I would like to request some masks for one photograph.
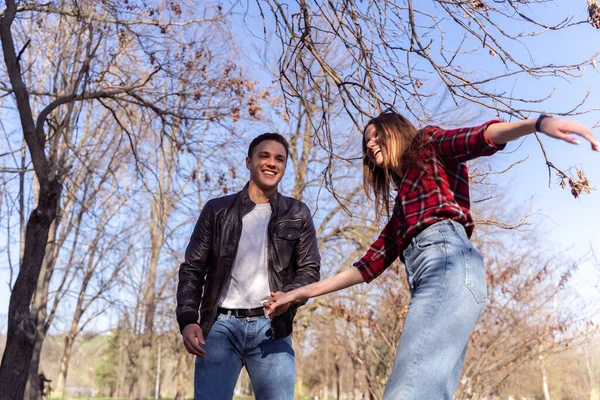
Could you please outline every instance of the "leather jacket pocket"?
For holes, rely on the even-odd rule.
[[[278,239],[290,241],[295,241],[299,239],[301,234],[300,230],[298,229],[287,227],[281,227],[277,229],[276,236]]]
[[[276,239],[284,241],[295,241],[299,239],[301,234],[301,218],[295,219],[282,219],[278,221],[275,226],[274,235]]]
[[[275,261],[273,266],[275,270],[279,272],[288,271],[292,266],[292,255],[293,255],[301,235],[300,229],[293,226],[280,225],[276,227],[273,240],[274,241]],[[288,278],[286,272],[286,280]]]
[[[271,332],[274,339],[278,339],[283,338],[288,336],[292,333],[293,329],[293,320],[296,313],[296,308],[290,308],[289,310],[282,314],[273,318],[271,322]]]

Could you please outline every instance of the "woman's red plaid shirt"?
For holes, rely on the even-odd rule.
[[[441,220],[453,220],[462,224],[470,238],[474,228],[474,223],[470,211],[469,180],[466,162],[481,156],[488,156],[504,148],[504,145],[496,145],[485,137],[484,132],[489,125],[501,121],[493,120],[476,127],[447,130],[432,126],[428,126],[419,131],[420,140],[414,140],[413,150],[418,161],[415,165],[407,167],[399,185],[391,218],[377,239],[362,258],[354,264],[359,270],[367,282],[372,281],[396,260],[410,243],[411,239],[426,228]]]

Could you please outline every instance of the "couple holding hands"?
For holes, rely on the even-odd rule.
[[[393,368],[386,384],[384,399],[452,399],[459,380],[470,335],[484,307],[487,294],[483,258],[469,241],[474,228],[470,207],[467,160],[490,155],[504,148],[506,143],[536,131],[577,145],[577,135],[589,141],[593,151],[600,151],[600,145],[589,128],[573,121],[552,118],[544,113],[535,119],[507,123],[496,120],[474,127],[447,130],[432,126],[417,129],[403,116],[392,110],[387,110],[367,123],[362,136],[363,176],[366,193],[374,195],[376,215],[390,214],[389,221],[363,257],[346,270],[320,282],[320,255],[310,210],[303,202],[279,194],[277,187],[285,172],[289,149],[286,139],[277,133],[264,133],[250,143],[246,160],[251,179],[240,192],[207,201],[196,224],[179,271],[176,314],[186,350],[196,356],[194,384],[195,400],[231,400],[242,366],[247,369],[257,400],[290,400],[294,398],[295,376],[295,358],[290,335],[296,310],[310,298],[343,289],[362,282],[371,282],[399,257],[405,266],[411,297]],[[393,190],[397,191],[391,214],[390,205]]]

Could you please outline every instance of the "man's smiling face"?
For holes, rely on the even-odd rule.
[[[246,157],[246,165],[250,173],[250,180],[260,188],[263,192],[267,193],[275,191],[285,172],[287,156],[285,148],[281,143],[273,140],[264,140],[256,146],[252,154],[251,158]]]

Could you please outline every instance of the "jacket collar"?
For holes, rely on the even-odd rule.
[[[240,192],[241,199],[242,213],[243,215],[250,211],[256,205],[249,196],[248,190],[249,186],[249,181]],[[273,211],[277,210],[277,207],[280,195],[277,189],[274,193],[268,196],[271,207]]]

